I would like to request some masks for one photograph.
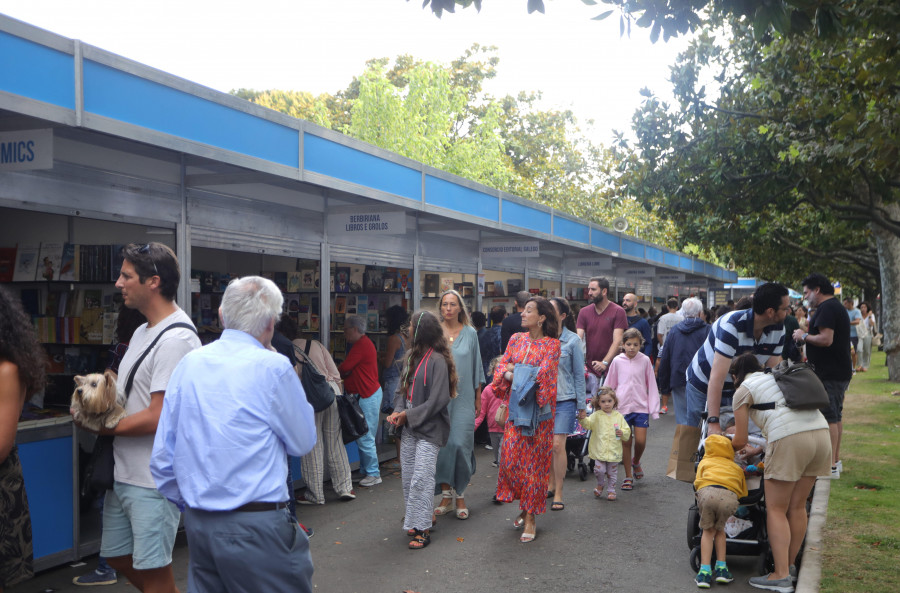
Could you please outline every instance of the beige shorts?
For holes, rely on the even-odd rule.
[[[718,531],[723,531],[727,520],[738,508],[738,495],[729,489],[707,486],[695,492],[700,515],[699,527],[703,530],[714,528]]]
[[[764,478],[793,482],[808,476],[830,476],[832,454],[829,430],[823,428],[815,430],[798,433],[768,443],[765,457]]]

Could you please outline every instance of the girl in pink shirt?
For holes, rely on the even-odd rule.
[[[609,369],[605,385],[615,390],[619,401],[619,410],[632,430],[632,438],[622,441],[623,459],[626,475],[621,488],[624,491],[633,489],[634,479],[641,479],[644,475],[640,462],[641,457],[645,449],[650,417],[658,420],[660,407],[658,390],[651,360],[641,352],[644,340],[642,335],[638,329],[630,328],[623,333],[623,353],[614,358]],[[634,451],[632,455],[632,443],[634,443]]]
[[[494,467],[498,467],[500,450],[504,427],[496,422],[496,413],[502,401],[494,395],[493,388],[489,382],[481,393],[481,405],[479,413],[475,420],[475,427],[477,428],[483,420],[487,419],[488,430],[495,459],[490,463]],[[493,377],[494,372],[503,356],[498,356],[491,361],[489,368],[489,376]]]

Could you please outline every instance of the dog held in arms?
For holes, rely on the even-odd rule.
[[[116,374],[108,369],[103,374],[97,373],[75,377],[76,388],[72,395],[71,408],[75,420],[88,430],[99,431],[102,426],[112,430],[126,414],[125,410],[117,401]]]

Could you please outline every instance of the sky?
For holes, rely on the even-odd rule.
[[[499,47],[498,77],[487,84],[485,90],[497,96],[525,91],[541,91],[544,97],[543,108],[571,108],[593,142],[610,144],[613,130],[629,131],[634,110],[641,104],[640,88],[647,87],[665,99],[671,96],[668,68],[687,44],[685,38],[650,44],[649,30],[633,27],[630,37],[620,37],[618,13],[600,22],[590,18],[610,8],[605,5],[587,6],[580,0],[545,0],[547,14],[527,14],[526,0],[484,0],[480,14],[471,7],[437,18],[418,0],[150,0],[0,0],[0,13],[224,92],[239,88],[297,90],[336,93],[362,72],[367,59],[409,54],[419,59],[449,64],[474,43]]]

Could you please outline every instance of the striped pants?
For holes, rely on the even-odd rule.
[[[430,529],[432,524],[436,466],[438,454],[440,447],[432,443],[411,436],[408,430],[403,430],[401,440],[401,469],[405,507],[404,530],[414,529],[423,530]]]
[[[315,413],[315,422],[317,437],[315,446],[309,453],[301,458],[301,470],[308,489],[307,497],[312,501],[318,503],[325,503],[323,484],[325,464],[326,462],[334,490],[340,495],[349,493],[352,488],[350,467],[345,447],[342,440],[339,415],[336,400],[331,406],[320,412]]]

